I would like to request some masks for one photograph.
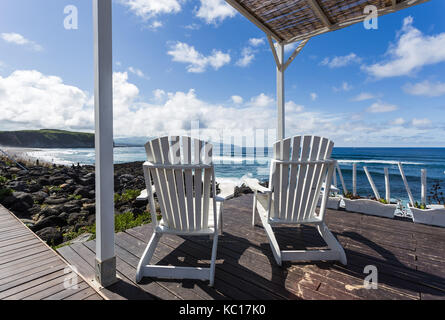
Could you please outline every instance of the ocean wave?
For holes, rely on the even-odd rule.
[[[372,159],[374,160],[338,160],[338,163],[343,164],[363,163],[374,164],[383,164],[398,165],[398,163],[400,163],[404,165],[425,165],[425,163],[418,162],[404,161],[384,160],[376,160]]]

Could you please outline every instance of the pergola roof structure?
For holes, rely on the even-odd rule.
[[[419,4],[423,3],[430,0],[225,0],[231,5],[255,24],[269,36],[280,43],[287,44],[308,39],[314,36],[340,29],[356,23],[364,21],[369,14],[365,14],[365,7],[369,5],[373,5],[377,7],[379,16],[394,12]]]
[[[281,141],[285,136],[285,99],[284,74],[286,70],[312,37],[344,28],[348,26],[387,14],[396,12],[403,9],[429,1],[430,0],[225,0],[232,6],[262,30],[266,33],[277,67],[277,103],[278,111],[277,138]],[[295,42],[300,42],[294,51],[288,59],[284,60],[284,46]]]
[[[277,67],[277,103],[278,111],[277,138],[281,141],[285,136],[285,123],[284,74],[286,69],[306,44],[311,37],[339,29],[364,20],[370,15],[365,12],[366,5],[373,5],[377,7],[379,16],[423,3],[430,0],[225,0],[229,3],[266,33],[272,50]],[[106,287],[117,281],[116,272],[116,261],[114,239],[113,136],[113,84],[112,79],[113,71],[112,48],[112,0],[93,0],[94,51],[95,71],[95,125],[96,173],[96,257],[95,265],[97,283],[101,286]],[[284,61],[284,45],[299,41],[300,43],[288,60]]]

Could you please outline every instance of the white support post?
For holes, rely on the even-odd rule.
[[[371,175],[370,174],[368,169],[365,165],[365,167],[363,167],[366,175],[370,184],[374,194],[377,200],[381,200],[380,195],[376,187]]]
[[[338,188],[337,187],[337,183],[338,185],[337,180],[337,168],[335,168],[333,175],[333,183],[334,187]]]
[[[388,204],[390,203],[390,199],[391,195],[390,190],[389,170],[388,168],[384,168],[385,180],[385,185],[386,197],[385,197]]]
[[[413,196],[407,180],[403,169],[401,161],[400,163],[399,161],[398,165],[401,176],[405,186],[406,190],[408,194],[411,206],[414,207],[415,202]]]
[[[427,169],[421,169],[421,200],[423,205],[426,205],[427,184]]]
[[[279,62],[279,66],[277,63],[277,100],[278,116],[277,137],[279,141],[285,138],[285,97],[284,76],[285,72],[282,66],[284,62],[284,44],[278,43],[276,45],[276,52]]]
[[[357,169],[357,163],[353,163],[352,172],[352,176],[353,192],[353,196],[356,196],[357,194],[357,175],[356,177]]]
[[[96,240],[96,279],[104,288],[116,282],[116,261],[114,245],[114,179],[113,156],[113,87],[112,48],[112,0],[93,0],[94,55],[95,79],[95,137],[96,159]]]
[[[340,168],[337,162],[337,170],[340,180],[340,181],[342,185],[344,195],[348,194],[348,190],[345,184],[343,176]]]

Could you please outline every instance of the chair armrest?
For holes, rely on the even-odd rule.
[[[265,193],[272,193],[272,191],[268,188],[261,186],[258,179],[248,178],[244,178],[243,181],[249,188],[256,192]]]
[[[142,190],[140,194],[136,199],[136,201],[147,201],[148,199],[148,194],[147,189],[143,189],[145,190]],[[155,187],[153,184],[152,188],[152,192],[155,193],[156,191],[155,192]]]
[[[340,191],[341,190],[333,185],[331,185],[330,190],[329,192],[332,193],[339,193]],[[326,184],[324,183],[323,182],[322,189],[325,189],[326,188]]]
[[[235,188],[235,184],[231,183],[219,183],[219,188],[221,191],[215,198],[216,201],[218,202],[222,202],[233,197],[234,195]]]

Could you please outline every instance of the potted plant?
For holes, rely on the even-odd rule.
[[[445,227],[445,198],[440,185],[437,183],[433,185],[433,186],[428,199],[430,203],[437,203],[428,205],[421,203],[416,202],[413,208],[410,204],[410,209],[412,213],[413,219],[414,222],[424,224]]]
[[[363,198],[357,195],[353,195],[352,193],[347,193],[343,198],[344,203],[346,211],[355,212],[370,215],[384,217],[389,218],[393,218],[398,205],[397,203],[388,203],[385,199],[367,198]]]

